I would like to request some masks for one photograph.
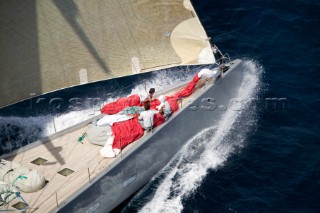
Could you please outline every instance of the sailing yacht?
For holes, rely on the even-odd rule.
[[[205,128],[213,125],[219,120],[232,100],[237,96],[243,77],[242,60],[231,60],[220,52],[216,46],[212,45],[192,5],[190,0],[160,0],[154,1],[138,0],[95,0],[85,1],[35,0],[22,2],[10,1],[2,2],[0,9],[4,21],[0,22],[2,32],[0,36],[2,50],[0,60],[2,66],[0,107],[4,108],[30,98],[42,98],[54,91],[60,90],[68,92],[69,87],[78,87],[103,81],[117,81],[118,77],[124,80],[148,72],[165,70],[176,67],[187,72],[190,66],[201,69],[208,66],[221,73],[220,77],[193,92],[189,97],[180,98],[178,110],[163,124],[147,132],[140,138],[123,148],[115,158],[105,158],[100,155],[101,146],[93,145],[86,136],[79,139],[102,115],[97,116],[2,155],[1,159],[17,163],[22,167],[37,171],[43,175],[46,181],[41,189],[31,192],[17,191],[15,198],[2,204],[0,211],[51,212],[107,212],[111,211],[149,182],[172,158],[190,138]],[[189,83],[190,78],[184,82],[170,86],[157,92],[157,96],[162,95],[169,96],[179,91]],[[10,183],[13,187],[18,184],[22,184],[27,179],[21,174]],[[12,171],[9,170],[5,172],[5,176]]]

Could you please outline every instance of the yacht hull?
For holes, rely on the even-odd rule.
[[[230,63],[230,68],[214,85],[210,85],[203,89],[195,95],[188,105],[174,115],[164,124],[151,132],[140,141],[138,145],[131,150],[118,157],[110,168],[98,176],[88,185],[83,188],[57,210],[59,212],[107,212],[112,210],[151,180],[172,158],[188,140],[205,128],[209,127],[217,123],[226,110],[232,100],[238,96],[239,89],[243,78],[243,73],[244,69],[240,60],[236,60]]]

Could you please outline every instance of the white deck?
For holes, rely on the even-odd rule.
[[[87,126],[75,131],[67,134],[55,140],[49,141],[34,148],[26,151],[8,159],[9,160],[17,162],[28,168],[37,170],[42,173],[49,182],[43,189],[34,193],[21,193],[22,197],[24,198],[31,208],[39,208],[36,212],[46,212],[51,210],[60,205],[63,201],[80,187],[89,182],[89,172],[92,179],[115,159],[108,159],[104,158],[99,154],[100,146],[93,145],[86,139],[81,143],[77,142],[78,138],[85,132],[86,132]],[[75,172],[66,177],[56,173],[65,167],[71,169]],[[38,166],[30,162],[39,157],[49,160],[42,165]],[[12,205],[21,200],[16,198],[16,202],[12,201]]]

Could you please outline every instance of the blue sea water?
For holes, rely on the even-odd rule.
[[[241,143],[232,150],[228,155],[217,159],[209,159],[202,161],[192,160],[182,163],[174,163],[168,170],[148,184],[127,206],[122,212],[148,211],[155,212],[266,212],[320,212],[320,139],[319,134],[320,128],[320,73],[320,30],[320,2],[304,0],[282,1],[228,1],[207,0],[205,1],[192,1],[208,34],[222,51],[228,53],[233,59],[238,58],[247,59],[262,67],[262,73],[259,77],[259,90],[255,104],[257,108],[247,108],[244,114],[233,123],[235,127],[228,132],[220,143],[236,142],[241,134]],[[204,163],[210,163],[217,161],[208,170],[205,175],[185,173],[187,180],[183,180],[179,175],[179,167],[190,167],[196,170]],[[269,102],[270,98],[285,100],[282,104],[275,106]],[[209,135],[204,142],[211,143],[214,138]],[[194,187],[182,187],[181,185],[190,182]],[[219,153],[212,152],[212,156],[219,157]],[[198,177],[199,181],[193,181],[193,176]],[[177,170],[175,174],[169,172],[175,169]],[[223,152],[217,145],[216,150]],[[188,152],[185,157],[193,154]]]
[[[217,126],[205,130],[190,140],[190,146],[185,148],[172,162],[124,207],[123,212],[203,212],[320,212],[320,145],[319,128],[320,90],[319,81],[320,31],[320,2],[315,0],[269,1],[240,1],[194,0],[193,4],[208,34],[212,40],[224,53],[228,53],[232,59],[240,58],[246,61],[249,70],[248,79],[252,88],[243,91],[256,90],[248,96],[253,99],[240,115],[230,114]],[[40,136],[43,131],[40,126],[47,122],[56,116],[47,115],[42,108],[30,115],[18,109],[22,106],[26,106],[31,103],[27,102],[21,105],[0,112],[1,134],[10,129],[21,128],[21,124],[26,124],[27,128],[21,131],[33,132],[29,141],[19,141],[24,145]],[[104,93],[103,86],[92,86],[88,85],[88,89],[105,99],[113,98]],[[134,79],[130,82],[120,82],[123,90],[133,82],[140,82],[141,79]],[[104,86],[119,91],[118,83],[110,82]],[[25,117],[25,123],[21,123],[21,117]],[[13,139],[9,137],[2,145]],[[151,78],[150,74],[146,74],[145,79]],[[13,114],[18,117],[6,117]],[[2,152],[8,147],[2,147]],[[73,90],[72,95],[78,92]]]

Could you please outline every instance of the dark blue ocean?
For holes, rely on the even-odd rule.
[[[239,113],[233,112],[228,114],[215,126],[204,130],[190,140],[189,145],[179,152],[169,165],[119,210],[123,212],[228,212],[232,213],[257,212],[320,212],[320,85],[320,30],[320,1],[315,0],[269,1],[241,1],[193,0],[193,4],[208,34],[223,53],[228,53],[231,59],[239,58],[245,61],[248,70],[241,98],[249,101]],[[1,154],[10,151],[13,141],[19,141],[14,146],[24,145],[67,124],[65,122],[76,118],[80,121],[92,116],[92,108],[78,112],[66,109],[47,113],[45,105],[33,111],[21,110],[34,103],[28,101],[0,111],[0,124]],[[72,90],[68,93],[54,93],[52,97],[68,97],[68,94],[81,98],[93,93],[105,100],[129,93],[131,85],[140,83],[144,80],[131,78],[129,82],[118,81],[85,86],[86,95],[81,91]],[[162,74],[142,74],[145,79],[162,78]],[[52,121],[57,125],[42,127]],[[182,78],[182,75],[171,76],[167,73],[170,78]],[[113,91],[119,91],[119,83],[123,94],[117,94]],[[107,87],[114,97],[104,91]],[[163,82],[164,86],[173,82]]]
[[[220,153],[211,152],[213,157],[206,160],[190,160],[185,163],[174,163],[171,169],[153,180],[150,184],[132,200],[123,212],[134,212],[142,208],[143,211],[167,211],[198,212],[228,212],[232,213],[255,212],[320,212],[320,95],[320,57],[320,2],[304,0],[282,1],[240,1],[194,0],[193,4],[208,34],[222,51],[229,54],[233,59],[238,58],[247,59],[254,62],[257,67],[255,71],[260,71],[258,90],[254,105],[259,107],[249,106],[233,125],[234,127],[219,141],[231,149],[233,143],[239,143],[227,154],[221,157],[220,154],[225,152],[223,148],[215,147]],[[205,163],[213,163],[204,176],[199,169]],[[187,170],[186,174],[187,178],[183,180],[183,170]],[[198,174],[190,174],[190,170],[197,170]],[[175,169],[178,171],[173,175],[170,171]],[[193,181],[194,176],[202,180]],[[185,186],[188,182],[195,187]],[[271,103],[270,99],[281,101]]]

